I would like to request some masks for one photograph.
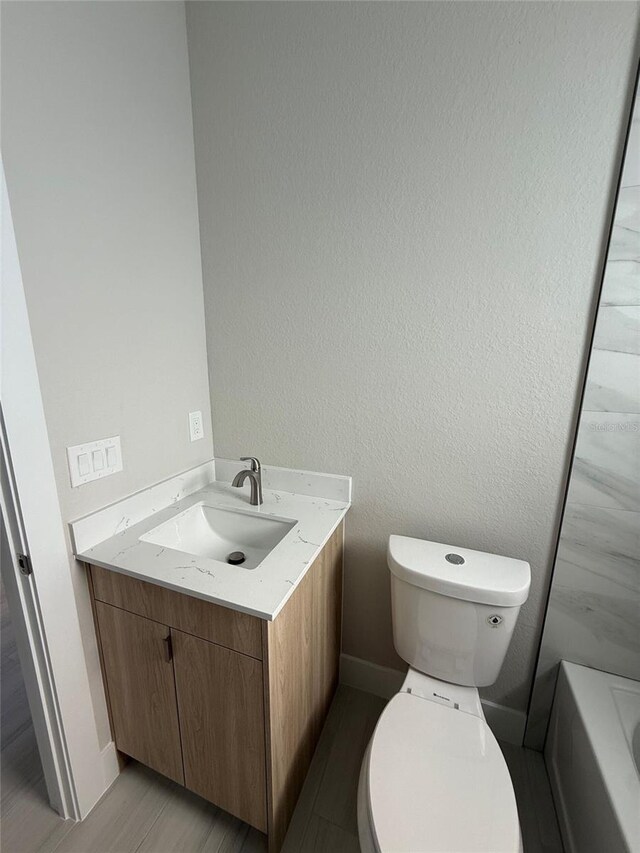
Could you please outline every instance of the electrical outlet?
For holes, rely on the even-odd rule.
[[[204,436],[204,431],[201,411],[189,412],[190,440],[193,442],[202,439]]]

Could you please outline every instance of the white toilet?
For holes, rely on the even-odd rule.
[[[530,584],[530,567],[523,561],[401,536],[390,536],[388,554],[391,582],[394,641],[396,649],[410,667],[400,692],[389,701],[378,722],[363,761],[358,792],[358,826],[362,853],[519,853],[522,849],[517,809],[511,779],[499,745],[485,720],[477,688],[494,683],[503,662],[521,605],[526,601]]]

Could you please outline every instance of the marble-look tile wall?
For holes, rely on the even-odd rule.
[[[609,248],[567,498],[528,721],[526,745],[540,749],[544,743],[559,662],[563,659],[640,680],[640,109],[637,94],[634,109]]]

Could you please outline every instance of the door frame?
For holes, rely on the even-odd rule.
[[[75,817],[78,812],[63,736],[49,659],[47,655],[42,622],[37,606],[37,594],[32,582],[32,575],[25,575],[18,562],[19,556],[30,567],[30,556],[21,516],[9,454],[0,401],[0,567],[3,585],[9,609],[32,721],[50,804],[63,817]]]
[[[93,703],[105,698],[92,696],[73,582],[74,561],[69,547],[60,508],[10,207],[5,175],[2,167],[1,223],[0,354],[0,499],[2,514],[2,576],[13,623],[23,675],[51,805],[64,818],[83,819],[118,775],[117,757],[112,742],[101,746]],[[18,564],[19,553],[29,558],[31,573],[23,575]]]

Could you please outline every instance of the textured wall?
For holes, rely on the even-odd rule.
[[[14,2],[2,4],[2,151],[63,517],[76,518],[163,478],[203,462],[212,455],[192,123],[184,3]],[[118,433],[122,435],[123,473],[71,489],[65,447]],[[189,440],[188,411],[202,408],[207,439],[193,444]]]
[[[526,707],[591,325],[633,68],[638,14],[637,4],[395,3],[194,3],[187,10],[208,344],[216,450],[223,457],[252,452],[270,463],[354,475],[354,506],[347,523],[343,646],[346,653],[400,669],[392,644],[386,546],[389,533],[402,533],[515,556],[532,562],[533,586],[500,680],[485,696],[519,709]]]
[[[541,749],[547,727],[559,661],[563,659],[640,681],[640,277],[638,269],[640,247],[640,97],[636,98],[614,219],[587,378],[580,423],[550,595],[527,732],[527,743]]]
[[[184,7],[182,3],[14,2],[2,4],[1,94],[2,152],[43,400],[63,518],[68,521],[209,458],[212,452],[190,94]],[[125,468],[121,473],[71,490],[65,446],[120,434]],[[102,740],[110,739],[84,570],[75,570],[74,583]],[[206,439],[190,444],[187,413],[195,408],[204,411]]]

